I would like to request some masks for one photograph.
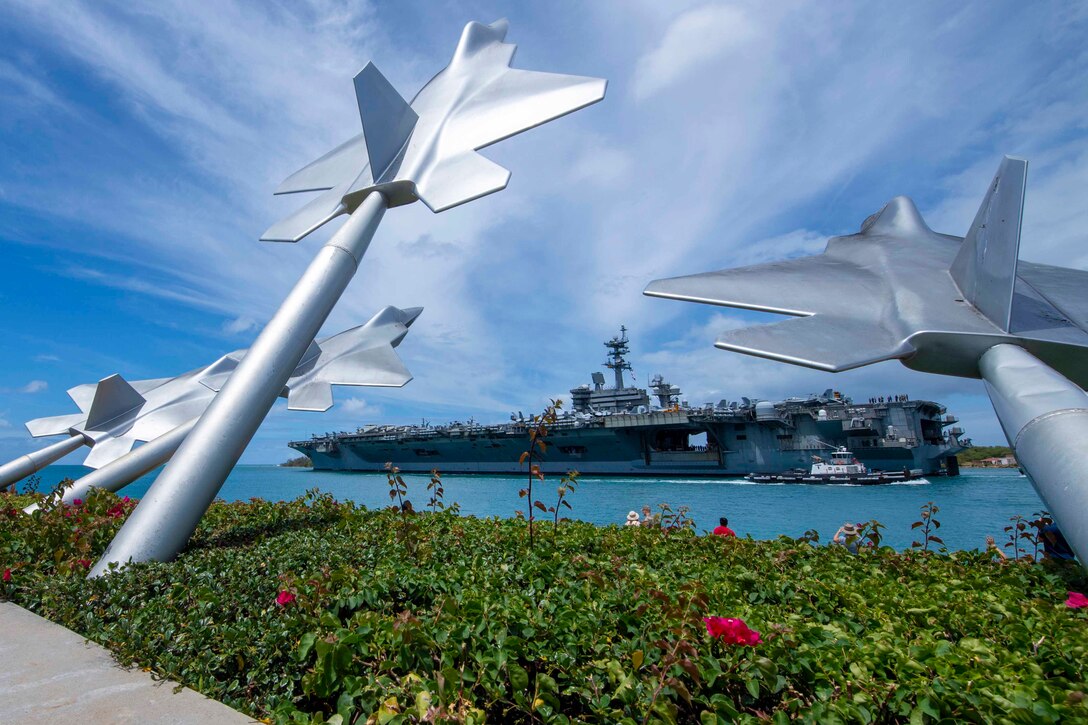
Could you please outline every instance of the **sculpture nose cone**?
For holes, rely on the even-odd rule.
[[[909,236],[931,232],[914,203],[908,196],[897,196],[890,200],[880,211],[866,219],[860,230],[862,234],[901,236]]]

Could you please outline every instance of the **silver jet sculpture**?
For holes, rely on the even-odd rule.
[[[489,25],[472,22],[465,27],[451,61],[407,103],[371,63],[353,79],[363,132],[288,178],[277,193],[323,191],[296,213],[271,227],[261,238],[268,241],[297,241],[339,215],[349,217],[320,251],[247,354],[95,566],[90,576],[100,575],[112,563],[171,559],[180,552],[294,369],[356,271],[387,208],[422,201],[436,213],[505,188],[510,172],[479,155],[476,150],[602,100],[607,83],[600,79],[510,69],[515,46],[504,42],[508,24],[503,20]]]
[[[1082,563],[1088,558],[1088,394],[1088,272],[1018,260],[1026,182],[1027,161],[1005,157],[965,238],[932,232],[908,197],[897,197],[864,222],[858,234],[830,239],[822,255],[655,281],[644,290],[646,295],[790,315],[796,319],[722,333],[716,347],[835,373],[893,358],[918,371],[982,379],[1005,433],[1019,461]]]
[[[118,374],[94,383],[78,386],[68,391],[82,413],[30,420],[26,425],[34,436],[66,434],[92,447],[83,464],[95,469],[64,490],[60,500],[68,503],[86,496],[91,488],[117,491],[169,459],[189,434],[196,422],[248,351],[240,350],[222,356],[212,364],[171,378],[127,382]],[[399,309],[388,305],[365,324],[312,343],[281,392],[291,410],[327,411],[333,404],[331,385],[401,387],[412,379],[394,351],[423,308]],[[28,514],[40,507],[36,504],[24,509]],[[147,442],[134,450],[137,442]]]

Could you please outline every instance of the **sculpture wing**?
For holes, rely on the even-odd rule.
[[[25,424],[31,436],[36,437],[59,435],[69,433],[70,429],[78,427],[86,420],[86,413],[74,414],[40,418],[29,421]]]
[[[324,411],[333,406],[332,385],[383,387],[402,387],[413,378],[390,345],[380,345],[375,347],[340,356],[320,368],[297,383],[288,383],[288,409],[295,410]]]
[[[313,162],[292,174],[280,184],[273,193],[278,195],[283,194],[329,190],[349,179],[353,179],[364,169],[369,167],[365,137],[360,133]]]
[[[869,323],[853,318],[843,318],[821,314],[813,316],[786,320],[780,322],[728,331],[720,336],[715,344],[718,348],[831,372],[838,372],[886,360],[907,357],[914,351],[910,344],[881,325]]]
[[[1088,271],[1020,261],[1017,268],[1019,277],[1028,284],[1081,330],[1088,332],[1088,294],[1084,294],[1088,287]]]
[[[511,174],[508,170],[470,150],[458,155],[445,158],[422,173],[416,183],[417,196],[434,212],[439,212],[504,189],[508,183]]]
[[[883,296],[884,286],[879,278],[858,265],[824,255],[652,281],[646,288],[644,295],[798,316],[809,315],[832,308],[841,301],[830,298],[827,289],[836,287],[861,299]],[[813,284],[813,279],[820,279],[820,284]]]
[[[126,435],[114,437],[107,437],[95,443],[84,460],[83,465],[96,469],[103,467],[131,451],[136,442],[136,438]]]
[[[95,394],[98,383],[88,383],[72,387],[67,392],[79,409],[85,413],[89,410]]]
[[[285,242],[296,242],[339,215],[348,211],[341,201],[350,183],[349,181],[312,199],[298,210],[270,226],[260,237],[260,241]]]
[[[478,91],[458,109],[451,122],[451,136],[464,142],[465,148],[480,149],[593,104],[604,98],[607,85],[606,79],[507,68],[503,73]]]

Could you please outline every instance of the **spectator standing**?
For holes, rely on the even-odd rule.
[[[833,543],[843,546],[852,554],[857,554],[860,543],[860,534],[857,526],[853,523],[847,522],[842,525],[836,532],[833,538]]]
[[[1041,528],[1040,533],[1042,534],[1044,549],[1044,557],[1048,559],[1071,561],[1075,559],[1074,553],[1055,523],[1051,523]]]

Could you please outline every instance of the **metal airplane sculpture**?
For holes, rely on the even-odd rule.
[[[722,333],[716,347],[835,373],[893,358],[918,371],[983,379],[1005,433],[1019,461],[1082,563],[1088,558],[1088,408],[1088,272],[1018,260],[1028,162],[1005,157],[965,238],[936,233],[926,225],[910,198],[897,197],[864,222],[858,234],[830,239],[822,255],[655,281],[644,290],[646,295],[790,315],[796,319]]]
[[[421,200],[436,213],[505,188],[510,172],[476,153],[481,148],[602,100],[607,83],[600,79],[510,69],[515,46],[504,42],[508,24],[501,21],[488,25],[472,22],[464,28],[450,64],[421,89],[409,104],[370,63],[353,79],[363,132],[288,178],[276,192],[324,191],[302,209],[269,229],[262,239],[295,242],[342,213],[350,216],[321,250],[124,525],[90,574],[97,577],[112,563],[171,559],[180,552],[345,288],[355,274],[386,209]]]
[[[240,350],[223,356],[210,365],[170,378],[126,382],[119,374],[94,383],[78,386],[68,391],[83,413],[30,420],[26,426],[33,436],[68,435],[79,444],[92,446],[83,464],[95,469],[64,490],[62,500],[66,502],[85,497],[92,487],[116,491],[168,460],[189,434],[196,422],[248,351]],[[394,351],[423,308],[399,309],[389,305],[363,325],[313,343],[281,392],[291,410],[327,411],[333,404],[332,385],[401,387],[412,379]],[[25,510],[29,513],[39,507],[35,505]],[[134,449],[138,441],[146,444]]]

